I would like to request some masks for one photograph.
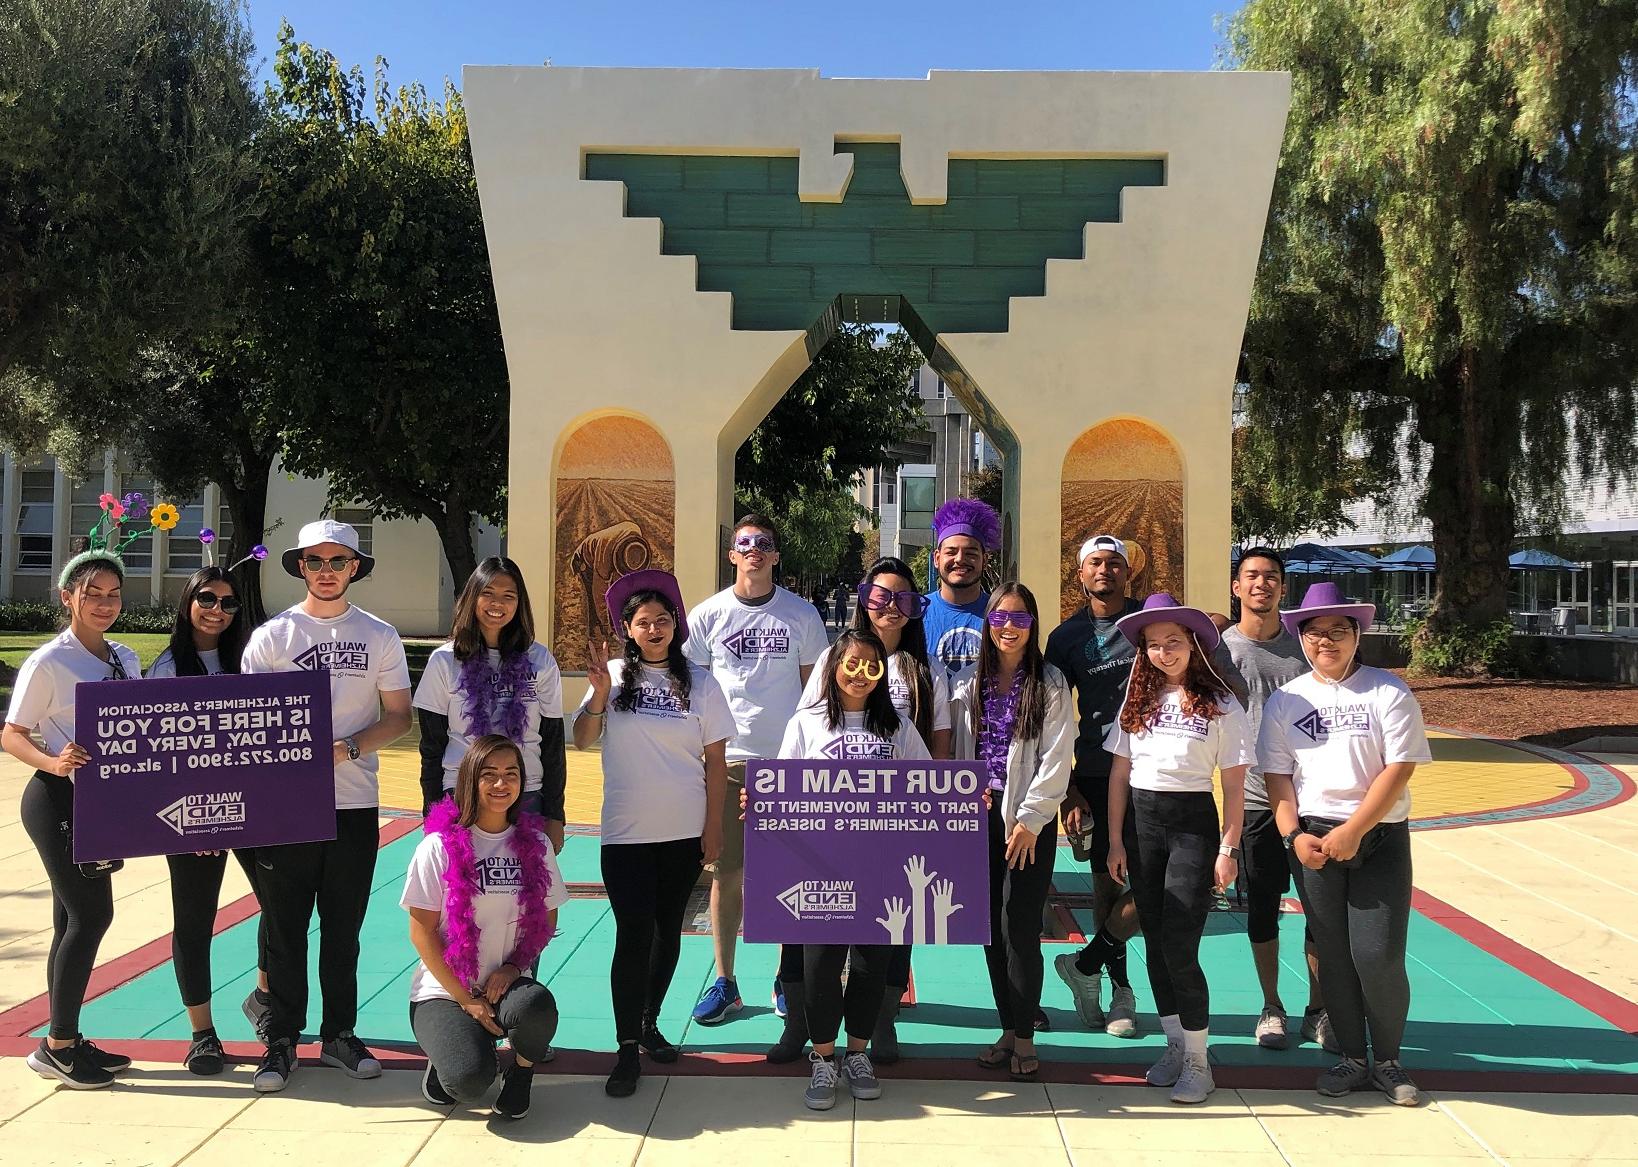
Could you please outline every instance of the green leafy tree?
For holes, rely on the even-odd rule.
[[[1345,511],[1348,503],[1369,497],[1386,485],[1389,476],[1369,459],[1350,451],[1353,432],[1343,417],[1333,431],[1314,426],[1315,414],[1307,412],[1309,431],[1302,442],[1280,441],[1277,436],[1299,424],[1295,417],[1286,424],[1239,425],[1233,432],[1232,505],[1232,536],[1238,545],[1287,546],[1300,535],[1310,532],[1329,538],[1354,526]],[[1267,409],[1302,408],[1302,402],[1290,399],[1263,403]]]
[[[476,566],[470,529],[476,518],[503,518],[509,398],[507,376],[460,93],[446,83],[442,101],[432,101],[419,85],[389,91],[383,62],[379,62],[369,105],[361,70],[344,71],[332,55],[297,41],[287,24],[281,30],[268,97],[268,122],[259,139],[265,202],[250,242],[269,289],[257,313],[281,382],[285,464],[301,474],[327,475],[332,502],[357,501],[383,517],[426,518],[437,531],[457,588]]]
[[[1508,551],[1522,522],[1550,523],[1566,509],[1567,470],[1628,480],[1638,469],[1634,372],[1638,367],[1638,175],[1634,158],[1634,70],[1638,55],[1638,5],[1632,0],[1252,0],[1229,22],[1229,63],[1239,68],[1291,70],[1294,95],[1245,345],[1242,379],[1249,384],[1248,418],[1269,448],[1293,451],[1284,479],[1300,492],[1320,485],[1325,460],[1294,453],[1307,444],[1357,434],[1372,461],[1397,473],[1403,448],[1426,473],[1421,506],[1432,527],[1440,583],[1418,643],[1465,640],[1506,616]]]
[[[19,368],[48,377],[121,379],[141,345],[215,319],[240,257],[240,229],[249,196],[247,146],[258,115],[251,78],[253,47],[240,4],[224,0],[15,0],[0,6],[0,393],[14,400],[4,412],[8,427],[27,421],[15,400],[30,388],[8,374]]]

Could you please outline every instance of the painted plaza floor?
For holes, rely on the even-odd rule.
[[[535,1107],[524,1122],[502,1125],[482,1108],[433,1109],[420,1100],[406,1005],[411,954],[397,897],[419,820],[388,812],[360,965],[361,1030],[390,1068],[380,1082],[355,1082],[328,1068],[303,1068],[283,1095],[258,1097],[249,1088],[252,1036],[237,1007],[252,981],[255,917],[240,875],[230,864],[214,948],[216,1020],[236,1062],[220,1079],[194,1079],[176,1065],[188,1037],[169,960],[169,884],[163,860],[133,860],[116,879],[116,921],[104,944],[81,1027],[139,1060],[114,1090],[84,1096],[60,1090],[21,1064],[45,1018],[41,979],[50,926],[48,888],[16,815],[25,771],[0,759],[0,1164],[210,1164],[235,1155],[275,1163],[344,1157],[350,1165],[538,1162],[542,1153],[571,1153],[577,1163],[878,1163],[949,1146],[970,1163],[1159,1163],[1206,1152],[1230,1165],[1371,1162],[1638,1163],[1638,888],[1630,878],[1638,852],[1637,757],[1591,758],[1474,737],[1442,736],[1416,780],[1416,907],[1409,940],[1413,1001],[1404,1059],[1428,1094],[1426,1106],[1406,1112],[1371,1094],[1326,1101],[1311,1090],[1325,1056],[1309,1045],[1279,1053],[1256,1049],[1249,1035],[1259,1005],[1240,913],[1214,912],[1203,950],[1214,1005],[1212,1050],[1219,1090],[1207,1106],[1183,1109],[1133,1082],[1160,1048],[1156,1035],[1126,1042],[1082,1031],[1049,962],[1085,926],[1086,869],[1059,850],[1044,1002],[1054,1028],[1041,1036],[1043,1082],[1019,1085],[977,1069],[971,1056],[996,1036],[988,984],[977,949],[917,950],[914,1005],[900,1016],[906,1060],[882,1073],[885,1097],[815,1116],[801,1108],[801,1083],[760,1059],[779,1026],[768,1003],[775,949],[742,945],[739,972],[747,1008],[723,1027],[691,1026],[687,1014],[712,973],[709,937],[689,933],[661,1025],[687,1052],[668,1074],[649,1064],[636,1098],[610,1101],[601,1093],[612,1044],[607,975],[614,927],[600,892],[595,834],[573,835],[562,860],[574,894],[542,966],[563,1011],[558,1058],[535,1080]],[[601,785],[596,754],[571,754],[571,819],[594,821]],[[1298,1010],[1306,991],[1300,961],[1301,914],[1283,916],[1286,1004]],[[383,804],[406,804],[415,747],[397,745],[383,770]],[[1142,1023],[1153,1028],[1138,941],[1131,960]]]

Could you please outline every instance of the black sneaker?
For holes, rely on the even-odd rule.
[[[321,1043],[320,1062],[340,1068],[354,1078],[367,1079],[381,1077],[382,1066],[353,1031],[349,1030]]]
[[[680,1054],[679,1047],[669,1041],[651,1022],[645,1025],[639,1038],[639,1044],[656,1063],[668,1064],[677,1062]]]
[[[260,1062],[253,1079],[253,1087],[257,1093],[279,1092],[285,1088],[297,1065],[293,1046],[289,1039],[281,1038],[270,1044]]]
[[[225,1064],[225,1053],[217,1035],[210,1033],[192,1043],[184,1059],[184,1066],[193,1074],[200,1076],[211,1076],[221,1073]]]
[[[270,1000],[265,1002],[259,998],[260,990],[254,987],[241,1004],[242,1012],[254,1028],[257,1039],[265,1045],[269,1044],[268,1033],[272,1012]]]
[[[422,1078],[421,1091],[424,1099],[433,1105],[446,1107],[456,1105],[456,1100],[443,1087],[433,1064],[429,1059]]]
[[[622,1043],[619,1048],[616,1065],[605,1084],[605,1094],[614,1097],[628,1097],[634,1095],[641,1072],[638,1045],[630,1043]]]
[[[497,1115],[516,1120],[524,1118],[529,1111],[533,1067],[515,1066],[506,1072],[501,1090],[493,1106],[493,1112]]]
[[[115,1082],[113,1073],[95,1064],[84,1052],[85,1043],[56,1050],[50,1049],[43,1038],[40,1045],[26,1057],[26,1064],[39,1075],[55,1078],[70,1089],[87,1090],[109,1087]]]
[[[115,1074],[131,1068],[132,1061],[130,1057],[101,1049],[82,1034],[78,1036],[78,1047],[94,1066]]]

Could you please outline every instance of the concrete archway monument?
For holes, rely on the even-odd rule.
[[[1085,511],[1099,484],[1144,479],[1147,471],[1102,472],[1094,461],[1122,459],[1121,434],[1142,434],[1145,465],[1163,447],[1175,499],[1153,536],[1192,603],[1219,605],[1228,568],[1231,387],[1290,97],[1285,74],[933,73],[925,80],[835,80],[812,72],[468,67],[464,91],[511,383],[510,550],[550,605],[551,644],[588,626],[582,584],[558,578],[567,569],[591,577],[586,554],[628,520],[642,530],[644,562],[671,563],[691,604],[718,587],[738,447],[842,321],[899,322],[1004,454],[1005,567],[1047,596],[1062,579],[1065,532],[1098,522]],[[672,497],[629,517],[585,505],[588,461],[597,463],[602,498],[655,494],[663,478]],[[627,456],[602,446],[591,461],[574,447],[580,434],[615,439],[632,435]]]

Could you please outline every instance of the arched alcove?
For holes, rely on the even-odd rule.
[[[1061,479],[1061,616],[1066,617],[1086,603],[1078,581],[1076,556],[1082,543],[1093,534],[1110,533],[1126,541],[1131,572],[1128,594],[1140,599],[1160,590],[1181,598],[1185,595],[1184,555],[1183,462],[1179,447],[1155,426],[1137,419],[1113,419],[1088,428],[1073,442],[1064,458]]]

